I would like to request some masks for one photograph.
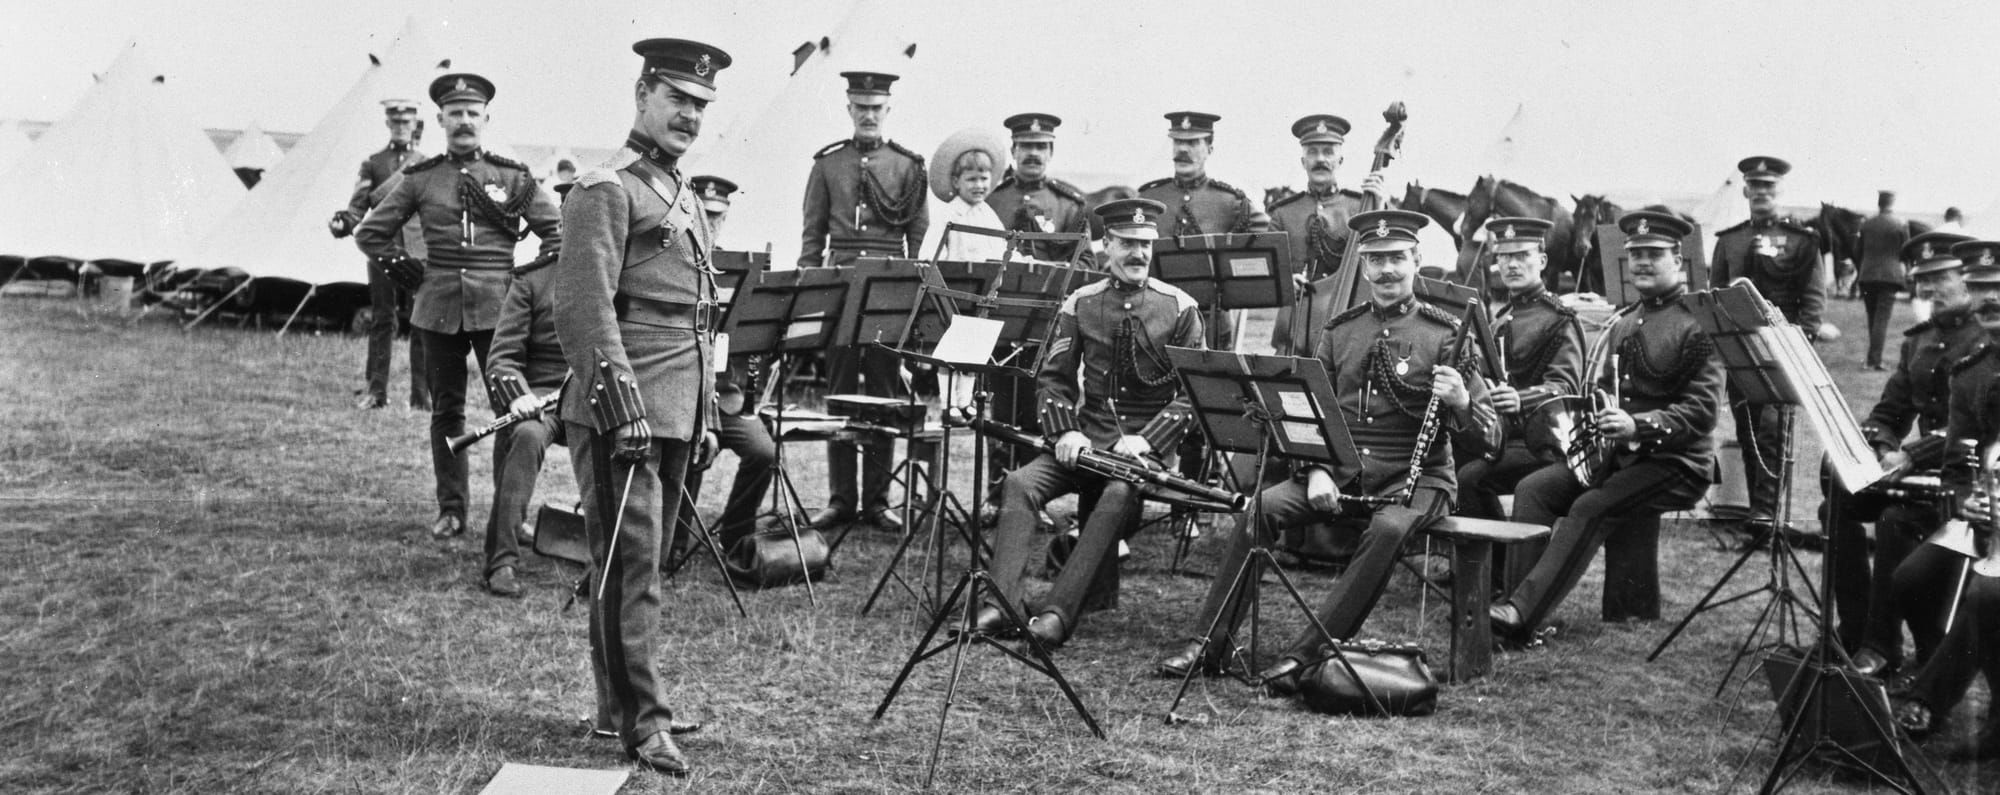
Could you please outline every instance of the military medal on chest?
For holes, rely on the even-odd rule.
[[[496,204],[503,204],[508,200],[509,195],[506,189],[501,185],[489,182],[484,185],[484,191],[489,198]]]

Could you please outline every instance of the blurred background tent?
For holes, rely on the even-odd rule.
[[[225,160],[247,187],[255,188],[263,173],[277,164],[283,157],[283,152],[273,138],[268,134],[253,120],[223,152]]]

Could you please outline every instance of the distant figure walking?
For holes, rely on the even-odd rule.
[[[1860,229],[1861,260],[1858,267],[1857,282],[1866,313],[1869,339],[1865,363],[1869,370],[1885,370],[1883,355],[1887,331],[1897,294],[1905,285],[1905,273],[1900,253],[1910,238],[1909,224],[1893,212],[1895,193],[1883,189],[1878,195],[1878,213],[1864,221]]]

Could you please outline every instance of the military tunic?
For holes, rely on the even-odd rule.
[[[1336,190],[1321,194],[1307,190],[1281,200],[1268,209],[1272,230],[1286,233],[1293,272],[1310,280],[1323,278],[1336,272],[1345,253],[1348,235],[1347,222],[1350,217],[1366,210],[1363,194],[1350,190]],[[1294,307],[1279,307],[1271,341],[1274,349],[1282,353],[1292,350],[1291,337]],[[1312,329],[1304,330],[1307,341],[1313,338]]]
[[[1167,457],[1191,424],[1190,405],[1166,356],[1167,346],[1203,348],[1200,307],[1186,293],[1156,278],[1135,286],[1107,278],[1074,291],[1063,303],[1037,369],[1037,399],[1042,429],[1051,443],[1072,430],[1085,434],[1094,449],[1108,449],[1126,435],[1143,437],[1158,457]],[[1124,532],[1127,517],[1136,515],[1140,493],[1130,484],[1062,467],[1050,453],[1042,453],[1028,464],[1009,473],[1003,485],[992,572],[1001,597],[1018,604],[1023,597],[1023,573],[1036,531],[1036,513],[1051,500],[1073,492],[1094,503],[1077,544],[1045,600],[1028,612],[1056,611],[1073,630],[1085,594],[1102,566],[1116,566],[1107,553]]]
[[[1060,232],[1089,234],[1088,207],[1083,193],[1071,184],[1050,177],[1031,182],[1011,173],[985,200],[1008,230],[1026,232]],[[1033,242],[1031,252],[1035,258],[1049,261],[1068,262],[1075,246],[1048,241]],[[1093,254],[1086,244],[1082,253],[1082,263],[1088,265]]]
[[[364,370],[367,392],[375,404],[386,404],[394,338],[402,316],[408,314],[412,295],[396,285],[383,269],[371,263],[367,268],[371,318]],[[391,144],[363,160],[347,207],[338,212],[342,225],[351,232],[387,192],[389,186],[405,166],[424,157],[413,145]],[[427,379],[427,367],[420,344],[421,336],[412,334],[409,342],[411,378],[410,406],[427,407],[430,401]],[[425,255],[421,225],[414,219],[403,229],[403,241],[411,256],[421,258]]]
[[[1779,309],[1786,320],[1800,327],[1809,338],[1816,337],[1822,316],[1824,298],[1821,260],[1815,233],[1788,217],[1761,221],[1749,220],[1718,233],[1714,256],[1710,262],[1712,285],[1724,288],[1737,278],[1748,278],[1763,297]],[[1753,521],[1774,522],[1781,486],[1776,463],[1783,458],[1783,431],[1776,407],[1749,405],[1731,385],[1729,393],[1736,434],[1741,447]]]
[[[1294,478],[1265,487],[1261,494],[1263,532],[1268,538],[1285,529],[1330,518],[1309,503],[1305,482],[1313,468],[1327,469],[1342,496],[1401,496],[1409,483],[1417,438],[1431,402],[1433,367],[1447,363],[1460,321],[1440,308],[1412,297],[1384,307],[1370,300],[1333,317],[1321,335],[1314,354],[1327,368],[1335,390],[1334,398],[1360,458],[1328,469],[1318,464],[1301,470]],[[1473,428],[1497,433],[1490,398],[1483,383],[1469,367],[1455,366],[1466,378],[1467,406],[1455,409],[1439,401],[1438,434],[1419,462],[1415,492],[1407,500],[1375,508],[1345,505],[1333,520],[1364,525],[1350,565],[1325,596],[1315,615],[1334,639],[1348,639],[1357,633],[1387,586],[1408,537],[1449,513],[1456,489],[1452,449],[1445,437]],[[1197,637],[1221,617],[1221,628],[1232,632],[1255,599],[1253,588],[1231,588],[1233,579],[1256,542],[1246,516],[1239,517],[1202,609],[1190,626]],[[1320,646],[1328,640],[1307,622],[1281,654],[1306,663],[1318,658]],[[1477,361],[1470,354],[1459,362]]]
[[[1634,420],[1635,437],[1614,445],[1607,476],[1594,488],[1580,484],[1565,462],[1549,465],[1524,478],[1517,487],[1513,520],[1553,526],[1548,548],[1509,597],[1526,626],[1537,626],[1572,590],[1609,534],[1624,526],[1628,518],[1694,505],[1712,482],[1714,464],[1711,438],[1723,397],[1723,369],[1710,341],[1685,303],[1686,289],[1677,288],[1665,294],[1643,299],[1621,310],[1591,356],[1619,355],[1616,381],[1609,368],[1602,366],[1589,388],[1617,396],[1618,406]],[[1578,422],[1591,421],[1585,411]]]
[[[820,149],[809,174],[804,201],[804,222],[799,268],[850,264],[859,257],[920,257],[919,249],[930,226],[924,158],[892,141],[866,144],[850,138]]]
[[[568,367],[556,331],[551,310],[552,261],[515,268],[492,340],[484,376],[496,416],[508,413],[514,401],[525,395],[546,396],[562,386]],[[516,565],[519,557],[519,527],[523,526],[547,447],[562,440],[560,421],[550,412],[521,421],[494,436],[494,499],[486,530],[486,572],[489,576],[501,567]]]
[[[1505,354],[1506,380],[1519,394],[1521,409],[1504,418],[1504,446],[1479,458],[1461,457],[1459,472],[1463,515],[1503,520],[1499,496],[1511,492],[1523,477],[1545,465],[1562,462],[1568,439],[1557,436],[1549,413],[1564,407],[1554,405],[1559,398],[1580,394],[1584,337],[1575,312],[1538,285],[1529,294],[1509,296],[1494,314],[1494,335]]]
[[[585,512],[602,598],[592,600],[593,663],[601,666],[608,702],[618,708],[622,738],[630,749],[668,726],[672,713],[662,702],[654,641],[661,610],[658,572],[665,521],[679,513],[682,486],[700,434],[715,427],[712,330],[706,325],[717,296],[709,260],[713,237],[704,214],[675,163],[648,138],[635,132],[621,154],[626,163],[615,171],[597,169],[581,175],[562,206],[566,235],[554,279],[554,319],[573,378],[561,406],[581,490],[595,510]],[[616,429],[643,418],[653,438],[643,461],[633,464],[613,463]]]

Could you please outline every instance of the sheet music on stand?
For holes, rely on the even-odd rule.
[[[1203,308],[1227,310],[1290,307],[1294,300],[1292,266],[1286,235],[1282,232],[1254,232],[1162,237],[1154,243],[1155,276],[1186,292]]]
[[[832,345],[846,299],[849,272],[847,267],[824,267],[764,272],[749,294],[740,294],[731,311],[732,353],[736,355],[794,353],[817,351]]]
[[[1794,404],[1809,419],[1843,488],[1856,493],[1885,476],[1836,383],[1799,328],[1784,321],[1747,280],[1739,280],[1729,287],[1691,294],[1687,300],[1698,322],[1716,345],[1731,384],[1752,404]]]
[[[1255,455],[1261,453],[1257,411],[1269,413],[1271,452],[1286,459],[1336,466],[1359,466],[1359,454],[1334,397],[1333,385],[1323,363],[1316,358],[1249,354],[1169,346],[1165,349],[1188,394],[1195,414],[1216,449]]]

